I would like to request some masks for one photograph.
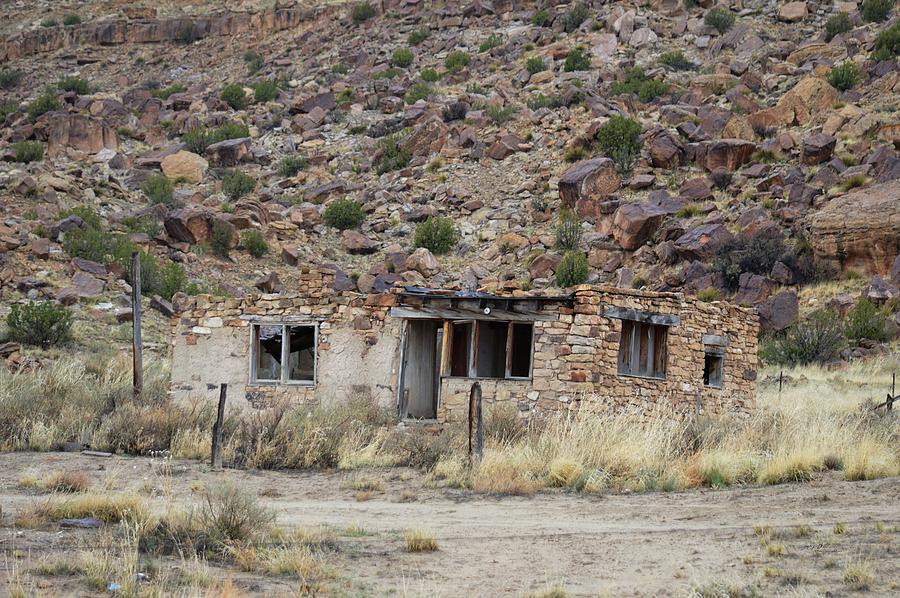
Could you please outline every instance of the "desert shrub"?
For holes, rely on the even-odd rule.
[[[885,332],[886,316],[874,303],[863,297],[848,313],[845,324],[845,331],[848,339],[855,342],[865,339],[882,342],[888,338]]]
[[[639,66],[626,70],[626,75],[624,80],[615,82],[611,88],[612,95],[619,95],[631,93],[637,95],[642,102],[646,103],[651,101],[657,97],[668,92],[668,85],[664,82],[648,78],[644,71]]]
[[[541,57],[536,56],[532,56],[527,59],[525,65],[526,70],[532,75],[542,71],[546,69],[546,65],[544,61]]]
[[[78,77],[65,77],[57,82],[57,88],[63,91],[73,92],[79,95],[85,95],[90,93],[90,85],[86,80]]]
[[[165,175],[159,174],[148,176],[141,188],[143,192],[153,204],[161,204],[170,205],[174,204],[174,188],[172,182]]]
[[[249,75],[253,75],[262,69],[264,65],[264,59],[258,52],[251,50],[247,50],[243,55],[243,59],[247,67]]]
[[[503,36],[499,34],[492,34],[479,45],[479,52],[486,52],[503,44],[504,40]]]
[[[499,126],[511,120],[516,113],[516,109],[511,106],[500,106],[493,104],[486,108],[485,114],[495,125]]]
[[[642,128],[639,122],[625,117],[616,115],[612,117],[597,131],[597,143],[602,152],[613,160],[620,172],[626,172],[630,170],[640,151],[642,144],[640,138]]]
[[[397,134],[387,136],[380,140],[378,144],[378,148],[381,153],[375,163],[376,170],[378,174],[382,174],[404,168],[408,165],[411,159],[411,153],[400,146],[400,138]]]
[[[152,96],[164,100],[166,100],[173,95],[177,93],[183,93],[188,88],[180,83],[175,83],[165,88],[153,89],[150,92]]]
[[[89,481],[85,473],[80,471],[65,471],[59,470],[50,474],[43,481],[42,486],[47,490],[51,492],[64,493],[76,493],[88,491]]]
[[[900,54],[900,20],[888,28],[882,31],[876,39],[872,58],[878,61],[882,61],[889,60]]]
[[[534,26],[541,27],[545,27],[549,25],[552,21],[552,17],[548,9],[543,8],[538,10],[532,15],[531,22]]]
[[[393,52],[390,63],[399,68],[406,68],[410,66],[414,59],[414,53],[408,48],[398,48]]]
[[[330,71],[334,74],[344,75],[348,74],[350,70],[348,66],[345,63],[341,62],[333,65]]]
[[[589,9],[583,4],[577,4],[564,15],[562,20],[563,26],[563,30],[567,33],[573,33],[589,16]]]
[[[806,318],[795,324],[782,333],[774,335],[763,341],[759,356],[768,363],[793,366],[814,363],[824,363],[834,360],[845,346],[845,337],[839,317],[834,312],[822,310],[812,313]]]
[[[863,19],[868,22],[882,22],[887,20],[895,0],[863,0],[860,9]]]
[[[76,14],[68,14],[63,17],[62,22],[64,26],[72,26],[80,24],[82,20],[80,16]]]
[[[415,529],[404,532],[404,537],[407,552],[432,552],[438,550],[438,544],[433,534],[424,530]]]
[[[326,225],[339,230],[353,229],[359,227],[365,219],[365,213],[360,203],[349,199],[337,199],[329,204],[326,208],[324,212],[323,218]]]
[[[59,99],[54,91],[47,91],[28,105],[27,112],[30,118],[35,120],[42,115],[49,112],[62,109],[62,103]]]
[[[426,30],[417,30],[410,32],[407,38],[407,43],[411,46],[416,46],[422,42],[429,37],[429,32]]]
[[[590,70],[591,64],[591,60],[589,55],[580,45],[568,51],[564,64],[564,71],[569,72]]]
[[[14,100],[0,100],[0,124],[4,123],[7,117],[18,110],[19,106],[18,102]]]
[[[529,97],[526,101],[528,108],[532,110],[537,110],[544,108],[553,109],[568,105],[562,96],[548,96],[540,92]]]
[[[268,252],[269,247],[262,233],[256,230],[249,230],[241,235],[241,242],[244,248],[255,258],[260,258]]]
[[[195,127],[182,135],[182,142],[186,144],[189,150],[195,153],[202,155],[208,146],[215,143],[231,139],[235,139],[249,137],[249,127],[242,123],[233,121],[224,124],[214,129],[210,130],[204,127]]]
[[[556,281],[558,286],[562,288],[567,288],[584,283],[587,279],[589,274],[589,266],[587,257],[583,252],[577,251],[570,251],[565,253],[556,268]]]
[[[445,59],[445,68],[451,73],[457,73],[464,69],[469,64],[471,59],[469,54],[464,51],[453,51]]]
[[[48,28],[56,27],[59,23],[56,19],[52,17],[44,18],[40,23],[41,27]]]
[[[423,82],[416,82],[409,88],[404,96],[404,99],[407,104],[413,104],[417,101],[427,99],[431,94],[433,90],[432,90],[431,86]]]
[[[468,109],[468,105],[463,102],[455,102],[442,108],[442,117],[445,122],[451,122],[465,119]]]
[[[273,80],[265,80],[252,84],[251,86],[254,91],[254,98],[256,102],[261,103],[272,101],[278,97],[279,89],[277,82]]]
[[[860,77],[860,70],[854,62],[846,61],[832,68],[828,75],[827,80],[834,88],[840,91],[845,91],[853,88],[859,83]]]
[[[673,70],[690,70],[694,68],[694,64],[685,57],[682,51],[677,50],[663,53],[659,58],[659,63]]]
[[[211,539],[220,542],[243,542],[266,532],[275,519],[275,513],[261,505],[256,497],[237,484],[229,482],[211,485],[205,493],[202,510],[200,515],[202,524]]]
[[[233,83],[226,86],[222,91],[219,98],[235,110],[241,110],[247,107],[249,101],[243,87],[235,83]]]
[[[698,300],[705,302],[710,302],[717,301],[721,299],[721,291],[717,288],[713,287],[709,287],[698,291],[697,296]]]
[[[748,239],[743,236],[739,235],[727,243],[718,252],[713,264],[714,269],[722,275],[725,286],[728,290],[736,290],[739,285],[740,275],[745,272],[767,276],[771,271],[776,262],[780,260],[785,253],[785,247],[782,240],[777,237]]]
[[[735,16],[731,11],[716,7],[710,10],[704,15],[704,24],[715,29],[721,34],[729,30],[734,24],[735,20]]]
[[[256,186],[256,179],[236,169],[225,172],[222,181],[222,187],[223,191],[227,197],[234,201],[253,191]]]
[[[434,69],[430,68],[425,68],[420,73],[420,77],[423,81],[430,82],[435,82],[439,80],[439,74]]]
[[[567,162],[576,162],[584,159],[587,155],[587,150],[583,145],[577,144],[566,148],[564,154],[564,160]]]
[[[63,344],[71,340],[72,315],[70,310],[64,306],[47,301],[22,304],[13,304],[7,317],[6,321],[9,331],[9,339],[13,341],[45,348],[55,345]]]
[[[177,33],[176,38],[179,43],[186,45],[192,44],[195,40],[199,39],[199,33],[195,27],[193,21],[187,20],[180,23]]]
[[[44,150],[43,145],[39,142],[20,141],[13,144],[12,148],[14,153],[16,162],[27,163],[39,161],[43,159]]]
[[[21,82],[22,76],[21,71],[7,68],[2,68],[0,71],[0,89],[8,90],[16,87]]]
[[[564,210],[560,213],[559,222],[556,228],[556,248],[566,251],[574,251],[580,246],[582,235],[582,230],[581,223],[577,215],[571,210]]]
[[[829,42],[837,35],[850,31],[853,29],[852,21],[847,13],[840,12],[828,18],[825,25],[825,40]]]
[[[392,67],[376,73],[371,77],[375,80],[386,79],[392,79],[401,75],[401,71]]]
[[[375,10],[369,1],[356,4],[351,10],[351,17],[354,23],[358,25],[374,17],[375,15]]]
[[[211,144],[210,137],[210,132],[204,127],[194,127],[182,135],[181,141],[186,145],[188,150],[194,153],[201,155],[205,152],[206,148]]]
[[[299,156],[288,156],[279,161],[279,175],[286,177],[292,177],[294,176],[306,168],[307,164],[306,158]]]
[[[425,221],[417,225],[414,240],[415,247],[423,247],[437,255],[445,254],[451,251],[459,241],[459,232],[452,218],[429,216]]]
[[[210,236],[210,247],[215,254],[221,257],[228,257],[230,252],[234,237],[234,230],[231,224],[218,220],[213,223]]]

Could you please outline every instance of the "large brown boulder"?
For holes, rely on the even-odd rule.
[[[831,111],[831,106],[838,100],[838,93],[832,86],[822,79],[810,76],[801,80],[789,91],[782,96],[774,107],[755,112],[747,117],[751,125],[768,128],[807,124],[816,121],[823,121]]]
[[[723,225],[714,223],[701,225],[685,233],[675,241],[675,248],[679,255],[686,259],[704,260],[713,256],[722,247],[733,239],[733,234]]]
[[[835,137],[822,133],[815,133],[803,139],[803,143],[801,151],[801,163],[808,165],[814,165],[826,162],[831,159],[837,141]]]
[[[684,157],[684,151],[682,143],[667,131],[663,131],[655,135],[647,142],[647,147],[652,166],[660,168],[671,168],[680,165]]]
[[[117,150],[119,142],[117,131],[112,127],[107,125],[100,119],[78,114],[53,113],[49,127],[48,138],[48,157],[54,157],[65,153],[67,149],[73,149],[84,153],[95,154],[104,149]]]
[[[235,166],[249,153],[251,145],[251,138],[246,138],[230,139],[209,145],[206,149],[206,157],[211,165],[216,166]]]
[[[699,144],[696,151],[696,162],[710,172],[722,168],[732,172],[748,162],[757,146],[752,142],[741,139],[723,139]]]
[[[197,208],[182,208],[168,213],[163,221],[166,231],[170,237],[177,241],[193,244],[200,243],[210,238],[214,217],[209,210]]]
[[[613,217],[613,227],[612,232],[613,236],[623,249],[628,250],[636,249],[645,243],[656,231],[667,214],[666,210],[651,204],[624,204],[619,206]]]
[[[791,289],[779,293],[769,298],[756,307],[760,318],[760,326],[763,331],[768,332],[783,330],[797,321],[799,314],[799,301],[797,293]]]
[[[416,127],[414,131],[403,139],[401,146],[413,156],[427,156],[441,151],[445,144],[447,139],[448,128],[440,119],[434,118]]]
[[[860,268],[872,273],[886,276],[890,273],[892,264],[900,250],[900,181],[897,180],[868,187],[857,189],[833,200],[822,209],[812,215],[810,219],[810,239],[815,255],[842,268]]]
[[[612,160],[608,158],[596,158],[579,162],[574,165],[561,176],[558,185],[560,197],[564,205],[568,207],[574,207],[579,200],[597,200],[605,198],[619,189],[621,180]]]
[[[208,167],[208,161],[196,154],[188,151],[182,150],[166,156],[161,161],[160,166],[162,171],[168,178],[173,179],[183,178],[192,183],[198,183],[202,182]]]

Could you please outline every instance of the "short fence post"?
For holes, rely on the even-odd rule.
[[[483,456],[483,425],[482,402],[482,392],[480,383],[476,381],[471,388],[469,400],[468,421],[468,450],[470,465],[474,457],[480,462]]]
[[[222,450],[225,402],[227,394],[227,384],[223,382],[220,386],[220,393],[218,403],[217,418],[212,431],[211,466],[215,469],[222,469]]]
[[[779,374],[779,394],[780,396],[782,391],[783,377],[783,370],[781,370]]]

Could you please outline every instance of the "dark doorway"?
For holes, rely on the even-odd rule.
[[[439,375],[441,344],[443,333],[442,322],[435,320],[408,320],[406,329],[403,370],[403,382],[400,400],[402,417],[421,419],[436,419],[440,379]]]

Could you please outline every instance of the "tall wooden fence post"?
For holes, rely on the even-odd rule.
[[[133,393],[136,398],[141,394],[143,386],[142,363],[141,313],[141,298],[142,294],[140,264],[140,256],[138,251],[132,252],[132,305],[133,327]]]
[[[224,418],[224,412],[227,393],[227,383],[220,384],[220,390],[217,413],[217,418],[214,424],[212,432],[211,459],[211,466],[215,469],[222,469],[222,451]]]
[[[471,388],[469,400],[468,423],[468,450],[470,465],[474,457],[479,463],[483,458],[483,425],[482,402],[482,392],[480,383],[476,381]]]

